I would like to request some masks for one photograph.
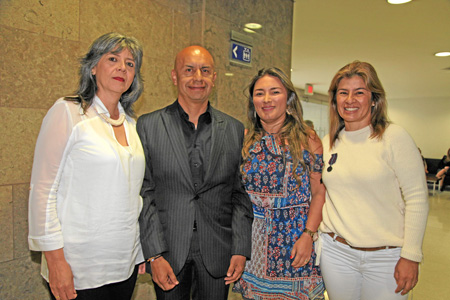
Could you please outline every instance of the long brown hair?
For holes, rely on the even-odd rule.
[[[259,70],[258,73],[252,80],[248,86],[248,110],[247,114],[249,126],[248,131],[245,137],[242,152],[243,164],[249,159],[250,155],[249,151],[253,144],[258,141],[264,136],[265,132],[262,126],[259,116],[257,115],[253,101],[253,93],[256,82],[266,75],[270,75],[279,79],[287,91],[287,107],[286,118],[282,127],[279,133],[279,137],[284,148],[288,145],[293,161],[293,168],[292,172],[297,181],[300,181],[295,171],[300,163],[305,171],[305,164],[302,155],[302,150],[306,149],[314,156],[309,147],[308,138],[311,131],[304,121],[302,107],[298,96],[292,83],[282,70],[273,67]]]
[[[371,124],[373,131],[370,138],[381,138],[385,130],[390,123],[387,116],[387,102],[384,89],[373,66],[369,63],[365,62],[355,61],[354,62],[347,64],[338,71],[332,80],[328,91],[329,95],[329,102],[330,128],[329,132],[330,140],[330,149],[334,146],[335,141],[338,139],[339,133],[344,127],[344,120],[338,113],[336,101],[336,96],[339,83],[344,78],[350,78],[354,76],[360,76],[365,83],[367,88],[371,91],[371,99],[373,106],[371,108]]]

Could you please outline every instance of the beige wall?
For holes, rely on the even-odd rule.
[[[441,158],[447,151],[450,147],[450,98],[435,98],[431,99],[422,98],[418,99],[388,99],[388,115],[392,121],[406,129],[415,141],[417,146],[421,148],[423,156],[429,158]]]
[[[388,116],[392,122],[401,126],[411,135],[417,145],[422,151],[423,156],[427,158],[441,158],[447,151],[450,147],[450,98],[440,98],[393,99],[388,98]],[[327,100],[327,96],[320,94],[316,94],[314,99],[307,102],[302,101],[305,119],[309,119],[313,120],[319,135],[322,136],[328,133],[328,107]],[[320,105],[315,108],[314,105]]]
[[[144,61],[142,69],[145,82],[145,90],[136,107],[139,115],[162,107],[174,101],[175,92],[170,80],[170,73],[176,52],[193,43],[201,44],[211,51],[216,60],[218,79],[215,92],[211,100],[214,106],[244,121],[245,111],[243,89],[259,68],[274,65],[286,70],[290,70],[293,2],[289,0],[126,0],[66,0],[62,1],[34,0],[0,0],[1,79],[0,94],[0,118],[1,122],[0,161],[0,299],[44,299],[48,297],[39,274],[39,253],[30,253],[27,244],[27,196],[35,142],[43,116],[57,98],[70,94],[76,89],[78,75],[78,60],[94,39],[106,32],[115,31],[136,37],[144,45]],[[264,27],[253,38],[253,68],[231,66],[228,60],[230,30],[243,33],[242,26],[249,21],[264,23]],[[148,277],[140,277],[136,299],[150,299]],[[224,77],[225,72],[235,73],[234,77]]]

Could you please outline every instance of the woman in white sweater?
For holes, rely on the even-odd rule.
[[[417,147],[406,131],[399,126],[389,123],[386,112],[387,106],[384,90],[373,66],[368,63],[356,61],[341,68],[334,77],[329,88],[330,100],[330,134],[323,139],[324,155],[323,181],[327,189],[326,200],[323,210],[323,220],[320,227],[322,248],[320,263],[326,288],[331,300],[374,299],[406,299],[409,291],[418,283],[418,265],[422,259],[422,243],[426,225],[428,210],[427,187],[421,157]]]

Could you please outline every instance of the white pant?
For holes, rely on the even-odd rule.
[[[353,249],[347,245],[334,240],[327,234],[322,234],[323,243],[320,262],[324,283],[330,300],[406,300],[408,296],[394,293],[397,286],[394,276],[394,269],[400,257],[401,248],[388,249],[375,251],[362,251]]]

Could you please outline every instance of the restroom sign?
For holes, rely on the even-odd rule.
[[[251,66],[252,52],[252,47],[232,41],[231,40],[230,53],[230,61],[234,63],[236,63],[240,65]]]

